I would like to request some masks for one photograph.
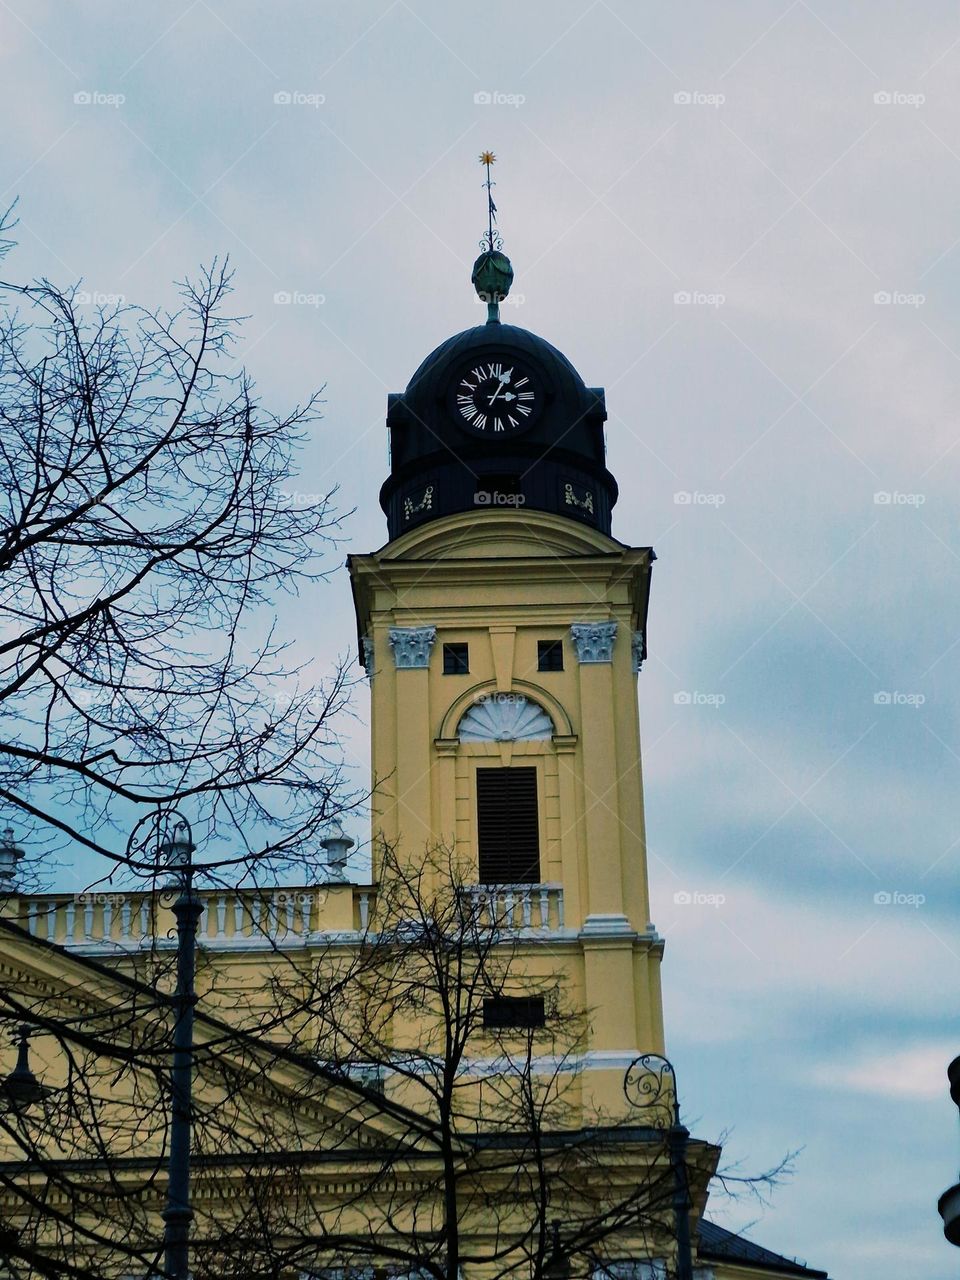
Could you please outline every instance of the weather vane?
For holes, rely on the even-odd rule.
[[[492,196],[492,188],[495,184],[491,177],[491,167],[496,161],[496,156],[491,150],[481,152],[479,160],[486,168],[486,179],[484,184],[487,192],[488,212],[488,229],[485,237],[480,240],[480,248],[490,252],[502,250],[502,238],[498,231],[494,230],[497,212],[496,206]]]
[[[497,161],[493,151],[483,151],[479,158],[486,169],[485,185],[487,193],[488,215],[488,229],[480,243],[482,253],[473,266],[472,281],[479,298],[487,304],[488,323],[500,323],[499,303],[507,297],[513,280],[513,271],[510,261],[502,251],[502,237],[495,227],[497,211],[492,194],[493,181],[491,175],[491,166]]]

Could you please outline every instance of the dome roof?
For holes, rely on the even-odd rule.
[[[408,382],[404,397],[408,403],[420,398],[443,393],[444,384],[453,366],[458,367],[464,362],[489,350],[509,349],[536,361],[558,389],[573,393],[573,397],[579,401],[587,390],[584,381],[567,357],[545,339],[526,329],[501,323],[496,325],[486,324],[477,325],[452,336],[442,343],[423,360]]]
[[[389,396],[387,422],[390,434],[391,474],[381,489],[380,502],[387,516],[391,539],[429,519],[474,508],[512,506],[563,514],[610,533],[610,511],[617,498],[617,485],[605,466],[603,423],[606,417],[603,389],[588,387],[568,358],[538,334],[516,326],[490,321],[449,337],[422,361],[402,394]]]

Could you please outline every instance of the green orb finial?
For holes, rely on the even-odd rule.
[[[507,297],[514,278],[512,266],[508,257],[499,250],[485,250],[474,263],[471,279],[478,296],[488,304],[488,323],[499,323],[499,303]]]

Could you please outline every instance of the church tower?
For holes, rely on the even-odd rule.
[[[411,861],[433,847],[452,849],[470,868],[478,900],[505,903],[537,969],[552,964],[575,989],[589,1015],[584,1093],[598,1105],[616,1106],[626,1065],[640,1052],[664,1051],[659,970],[663,944],[650,923],[636,678],[643,660],[653,550],[620,543],[610,531],[617,486],[605,463],[604,390],[588,386],[569,360],[541,336],[501,321],[498,310],[513,277],[491,220],[485,251],[474,266],[473,284],[488,307],[488,321],[450,337],[425,358],[402,393],[388,397],[390,472],[379,494],[390,536],[380,551],[349,558],[363,662],[371,682],[375,881],[378,844],[385,840]]]

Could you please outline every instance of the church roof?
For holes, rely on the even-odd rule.
[[[701,1219],[699,1226],[699,1240],[698,1257],[703,1261],[725,1262],[748,1267],[752,1266],[786,1276],[809,1277],[813,1280],[829,1280],[827,1272],[809,1267],[795,1260],[776,1253],[716,1224]]]
[[[611,509],[618,497],[617,483],[606,467],[603,424],[607,416],[602,388],[588,387],[572,363],[546,339],[521,327],[490,320],[447,338],[421,362],[402,393],[388,396],[391,471],[379,494],[392,539],[421,523],[464,511],[483,517],[482,507],[518,506],[568,517],[611,535]],[[507,388],[505,399],[517,402],[516,410],[475,411],[478,399],[486,407],[491,383]]]
[[[566,356],[544,338],[521,327],[501,323],[493,325],[484,324],[473,326],[446,339],[423,360],[408,382],[404,398],[442,391],[441,383],[451,367],[471,358],[474,353],[490,347],[504,348],[536,359],[564,392],[577,394],[586,391],[584,380]]]

